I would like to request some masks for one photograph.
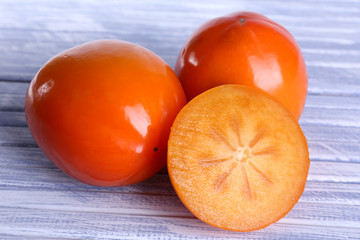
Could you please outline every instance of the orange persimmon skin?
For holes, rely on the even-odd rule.
[[[185,44],[178,57],[175,67],[175,71],[183,86],[186,95],[189,101],[202,92],[213,87],[225,84],[240,84],[258,88],[268,93],[280,102],[299,120],[306,100],[308,82],[305,62],[299,47],[292,35],[283,27],[260,14],[248,12],[237,12],[229,15],[211,20],[199,27],[190,37]]]
[[[25,102],[25,111],[28,125],[33,136],[39,146],[51,161],[67,174],[85,183],[100,186],[122,186],[132,184],[147,179],[161,169],[166,163],[167,141],[171,126],[177,114],[186,102],[185,95],[180,83],[172,69],[159,57],[145,48],[126,42],[114,40],[99,40],[80,45],[58,54],[43,66],[32,81],[27,92]]]
[[[296,204],[304,190],[310,163],[307,141],[298,123],[291,113],[281,104],[264,92],[254,88],[235,84],[219,86],[206,91],[193,99],[178,114],[171,129],[168,147],[168,165],[169,177],[176,192],[183,203],[193,214],[206,223],[227,230],[244,232],[257,230],[266,227],[284,217]]]

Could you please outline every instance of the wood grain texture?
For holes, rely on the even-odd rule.
[[[253,1],[239,0],[208,1],[194,0],[189,1],[133,0],[88,1],[0,0],[0,212],[0,239],[315,239],[360,239],[360,29],[360,2],[356,0],[327,0],[311,1],[257,0]],[[202,23],[212,18],[239,10],[253,11],[264,14],[287,28],[297,40],[305,57],[309,79],[309,93],[300,123],[308,141],[311,163],[306,188],[299,202],[289,214],[278,222],[263,230],[247,233],[235,233],[214,228],[195,218],[183,205],[174,192],[165,168],[148,180],[131,186],[107,188],[86,185],[64,174],[51,163],[38,147],[27,127],[24,112],[24,97],[30,81],[42,65],[57,53],[81,43],[97,39],[111,38],[134,42],[154,51],[172,67],[183,44],[190,34]]]
[[[0,175],[1,176],[0,183],[5,187],[13,187],[40,188],[47,189],[76,190],[87,191],[85,190],[98,191],[132,192],[174,195],[167,173],[158,173],[147,181],[135,185],[115,188],[102,188],[81,183],[63,173],[53,165],[49,163],[42,164],[41,160],[37,164],[29,162],[28,167],[24,167],[25,164],[20,164],[17,166],[11,166],[11,172],[6,169],[7,165],[1,164]],[[352,188],[357,186],[353,184],[360,184],[360,178],[358,172],[359,164],[358,164],[323,162],[312,162],[311,164],[308,182],[308,186],[314,187],[320,184],[324,184],[321,186],[326,186],[326,183],[337,183],[345,188],[344,191],[352,192]],[[326,196],[332,185],[321,190]],[[315,190],[319,192],[320,190]]]
[[[306,106],[300,120],[300,125],[318,125],[337,126],[360,127],[360,96],[321,96],[309,94]],[[18,90],[12,88],[13,93],[0,93],[0,126],[26,126],[25,118],[23,114],[25,97],[25,91],[24,86],[19,86]],[[11,81],[6,84],[11,86]],[[7,86],[4,83],[3,86]]]
[[[355,139],[360,133],[360,128],[346,128],[342,127],[340,128],[313,126],[303,126],[303,130],[308,140],[308,142],[310,157],[313,161],[328,161],[351,162],[360,162],[360,145],[359,143],[360,139]],[[36,143],[32,137],[28,127],[18,127],[0,126],[0,153],[3,146],[4,147],[37,147]]]
[[[5,229],[12,229],[9,234],[32,237],[40,236],[45,237],[96,239],[202,239],[278,239],[317,239],[320,237],[327,239],[343,239],[345,231],[355,239],[360,237],[358,229],[351,226],[339,228],[330,227],[325,224],[319,226],[309,225],[307,221],[287,221],[283,219],[266,229],[260,231],[247,233],[239,233],[222,230],[204,224],[199,220],[194,218],[166,217],[162,217],[150,216],[145,218],[142,216],[105,213],[83,212],[65,212],[49,210],[40,210],[34,211],[30,209],[22,208],[0,208],[2,214],[0,218],[5,224],[0,226],[0,232],[9,232]],[[77,231],[72,227],[77,225]]]

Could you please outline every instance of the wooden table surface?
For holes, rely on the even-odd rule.
[[[205,1],[196,0],[184,1],[139,0],[131,1],[82,1],[0,0],[0,232],[0,239],[252,239],[360,239],[360,1],[356,0],[251,1],[237,0]],[[30,81],[41,66],[56,53],[87,41],[105,38],[121,39],[139,44],[157,53],[172,67],[183,44],[190,34],[202,23],[209,19],[239,10],[253,11],[262,13],[286,27],[296,38],[303,52],[308,69],[309,81],[309,94],[300,124],[308,140],[311,160],[311,165],[306,189],[298,203],[290,213],[278,222],[263,230],[247,233],[237,233],[214,228],[195,218],[182,204],[174,192],[165,169],[148,180],[131,186],[112,188],[95,187],[83,184],[69,177],[56,168],[44,155],[34,141],[27,127],[24,114],[24,95]]]

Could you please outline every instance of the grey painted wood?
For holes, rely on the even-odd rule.
[[[300,123],[302,125],[314,125],[339,126],[360,127],[360,96],[328,96],[308,95],[307,103],[301,118]],[[0,93],[0,126],[26,126],[25,117],[23,113],[24,109],[25,94],[22,89],[19,89],[19,93],[11,94]]]
[[[307,220],[303,221],[299,220],[294,222],[289,220],[283,219],[266,229],[260,231],[247,233],[238,233],[217,229],[203,223],[195,218],[150,216],[145,218],[140,215],[129,215],[106,213],[82,212],[65,212],[49,210],[40,210],[34,211],[24,208],[0,208],[3,214],[0,217],[5,224],[0,227],[0,231],[7,228],[12,230],[11,234],[16,235],[24,235],[32,237],[42,236],[70,238],[100,239],[211,239],[286,239],[319,239],[320,236],[324,239],[343,239],[345,233],[351,236],[355,239],[360,237],[358,228],[350,226],[334,227],[324,224],[319,226],[309,225]],[[78,226],[77,230],[72,230],[74,225]],[[22,218],[23,213],[26,217]],[[59,225],[64,227],[59,228]]]
[[[359,165],[360,161],[357,157],[350,161],[341,161],[334,159],[326,159],[326,157],[320,158],[311,157],[312,162],[311,163],[309,177],[309,181],[334,182],[336,181],[352,183],[360,183]],[[39,148],[33,147],[16,147],[0,147],[0,166],[7,168],[20,168],[25,170],[29,168],[56,168],[47,157],[43,154]],[[318,156],[327,155],[323,152],[319,152]],[[166,174],[166,168],[161,172]],[[359,157],[360,153],[355,156]],[[310,145],[311,148],[313,145]]]
[[[327,161],[350,162],[360,162],[360,148],[359,139],[352,139],[360,135],[360,128],[345,128],[347,127],[336,128],[334,132],[334,127],[308,126],[302,126],[308,141],[310,157],[313,161]],[[0,153],[3,146],[4,147],[37,147],[36,141],[34,141],[28,128],[24,127],[4,127],[0,126]]]
[[[304,0],[300,1],[264,0],[247,1],[243,0],[203,1],[199,0],[183,1],[140,0],[106,1],[90,1],[0,0],[0,232],[0,239],[252,239],[360,239],[360,27],[360,2],[356,0]],[[36,145],[27,127],[24,112],[24,97],[29,83],[41,66],[58,52],[87,41],[104,38],[113,38],[133,42],[148,48],[158,54],[172,67],[185,40],[199,25],[209,19],[238,10],[255,11],[266,15],[286,27],[298,41],[306,61],[309,79],[309,93],[300,124],[308,140],[311,162],[308,180],[305,190],[299,202],[291,212],[277,223],[263,230],[249,233],[235,233],[214,228],[195,218],[181,203],[171,185],[165,168],[151,178],[143,182],[126,187],[105,188],[87,185],[69,177],[54,166]]]
[[[320,142],[324,143],[324,145],[332,143],[339,144],[345,143],[343,144],[359,143],[360,141],[357,137],[360,133],[360,128],[356,127],[337,127],[318,125],[303,125],[302,129],[309,143],[314,142]],[[35,143],[31,136],[30,132],[25,125],[16,127],[10,126],[0,126],[0,144],[31,144]],[[22,119],[23,123],[26,120]],[[18,118],[14,118],[15,120]]]
[[[14,186],[38,187],[51,188],[57,187],[66,189],[72,187],[72,189],[95,189],[99,190],[100,188],[87,185],[80,183],[64,174],[59,170],[50,162],[46,161],[46,158],[39,153],[34,156],[41,156],[38,158],[33,158],[29,157],[25,158],[22,163],[11,163],[11,159],[5,160],[0,162],[0,166],[4,169],[0,169],[0,174],[3,179],[0,179],[0,182],[4,184]],[[326,162],[313,161],[311,164],[308,180],[309,184],[328,183],[344,183],[344,189],[350,186],[347,184],[360,184],[360,177],[358,173],[359,163],[348,163]],[[171,192],[171,188],[166,171],[165,169],[148,181],[143,184],[152,185],[160,193],[167,193]],[[132,186],[118,188],[116,191],[128,192],[134,192],[134,190],[129,190]],[[330,187],[321,190],[326,192]],[[134,187],[138,187],[142,184],[139,184]],[[30,179],[32,181],[25,182]],[[11,171],[6,170],[11,168]],[[105,188],[101,190],[107,190]]]
[[[145,216],[150,216],[186,218],[195,218],[181,203],[177,196],[141,194],[118,194],[116,195],[111,192],[102,192],[80,191],[73,192],[63,191],[45,191],[26,188],[15,188],[11,190],[2,189],[4,195],[0,207],[15,208],[19,209],[24,208],[28,208],[38,210],[49,210],[63,212],[75,212],[79,211],[87,213],[91,212],[110,213],[120,215]],[[300,224],[310,221],[315,225],[326,225],[329,227],[340,227],[344,226],[360,229],[360,209],[359,200],[356,205],[355,202],[339,204],[326,202],[319,200],[315,202],[301,199],[298,203],[286,217],[284,221],[292,222]],[[19,197],[19,195],[28,197],[25,199]],[[313,194],[311,192],[306,194]]]

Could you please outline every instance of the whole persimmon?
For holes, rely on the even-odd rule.
[[[208,89],[225,84],[241,84],[261,89],[271,95],[285,106],[298,120],[303,110],[306,98],[308,81],[306,68],[303,56],[295,39],[285,28],[266,17],[257,13],[245,12],[237,12],[226,16],[210,20],[201,26],[192,34],[183,47],[176,62],[175,71],[181,81],[186,95],[189,100]]]
[[[186,102],[185,95],[178,79],[172,69],[159,57],[149,50],[131,43],[115,40],[97,40],[80,45],[60,53],[45,64],[39,71],[31,82],[26,95],[25,104],[25,111],[28,125],[33,136],[40,148],[55,165],[69,175],[85,183],[100,186],[121,186],[135,183],[147,179],[161,169],[166,163],[167,143],[171,125],[177,114]]]

